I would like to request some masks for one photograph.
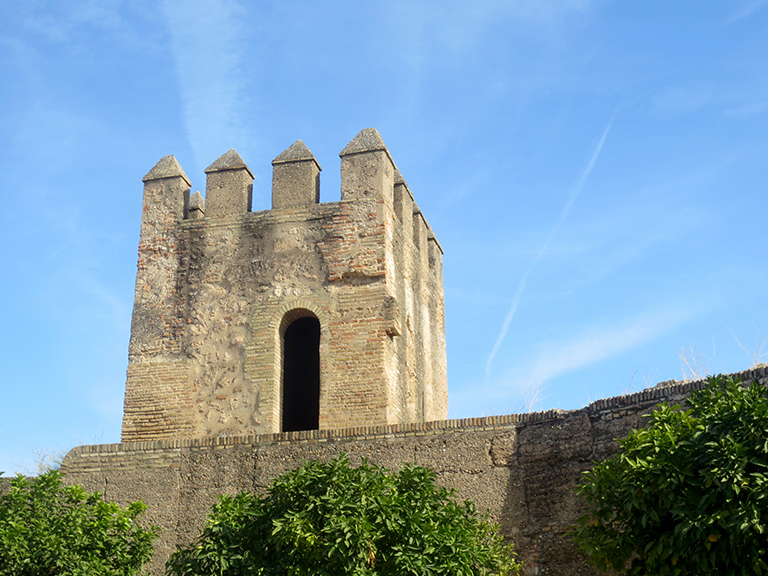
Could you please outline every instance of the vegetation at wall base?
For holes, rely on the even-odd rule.
[[[710,379],[705,388],[691,394],[685,408],[663,404],[651,414],[649,428],[630,432],[617,454],[587,471],[578,491],[590,509],[572,533],[580,548],[599,568],[632,575],[760,576],[768,573],[768,388],[755,383],[745,387],[732,377],[717,376]]]
[[[135,522],[146,507],[140,502],[131,503],[124,509],[112,502],[105,502],[99,493],[89,493],[79,486],[63,486],[61,473],[53,470],[31,480],[20,475],[10,481],[11,491],[0,497],[0,576],[133,576],[139,574],[142,567],[152,556],[152,541],[157,535],[157,528],[144,529]]]
[[[263,496],[244,492],[234,496],[222,496],[213,509],[198,542],[173,554],[167,565],[167,573],[176,576],[235,576],[259,574],[266,576],[417,576],[440,575],[463,576],[516,574],[520,569],[510,545],[505,544],[496,526],[479,513],[471,502],[456,502],[453,491],[435,485],[435,474],[426,468],[408,464],[395,474],[363,461],[359,467],[351,466],[347,457],[342,455],[328,463],[313,461],[276,479]]]

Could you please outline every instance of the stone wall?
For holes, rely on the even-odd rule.
[[[343,452],[396,470],[403,462],[415,462],[436,470],[440,483],[455,488],[460,499],[472,499],[500,523],[503,534],[515,541],[528,574],[569,575],[598,573],[585,565],[564,533],[582,512],[573,491],[583,473],[596,460],[602,460],[617,449],[615,439],[644,424],[642,416],[660,402],[680,403],[691,390],[701,388],[701,381],[645,390],[639,393],[594,402],[584,409],[421,423],[189,440],[152,441],[77,447],[62,462],[68,482],[79,483],[123,504],[139,498],[148,504],[147,520],[164,527],[152,568],[155,574],[162,574],[162,565],[177,545],[191,542],[202,527],[206,514],[218,494],[264,489],[274,477],[311,459],[327,460]],[[745,379],[768,384],[768,367],[740,374]]]
[[[252,174],[235,150],[230,150],[208,168],[205,200],[198,192],[190,197],[190,181],[173,156],[164,157],[144,178],[143,212],[125,399],[122,440],[129,441],[253,434],[282,431],[283,385],[283,336],[289,323],[302,317],[315,317],[320,324],[319,426],[323,429],[370,424],[412,423],[447,417],[447,392],[441,248],[377,131],[366,128],[341,151],[341,202],[319,203],[319,165],[307,147],[299,140],[273,160],[272,210],[251,212]]]

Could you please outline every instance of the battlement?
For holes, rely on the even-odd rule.
[[[378,199],[387,203],[418,249],[423,250],[430,267],[441,274],[443,250],[375,127],[361,131],[341,152],[341,202],[352,202],[364,199]],[[177,205],[168,207],[177,215],[181,209],[182,220],[201,220],[249,214],[263,214],[269,211],[251,212],[254,175],[235,149],[230,149],[204,170],[207,177],[205,198],[199,191],[189,195],[191,182],[173,155],[163,157],[143,179],[144,183],[167,179],[179,179],[182,190],[186,184],[187,189],[176,201]],[[309,208],[320,203],[320,164],[302,140],[297,140],[273,160],[272,197],[272,210]]]
[[[447,399],[441,247],[376,129],[363,129],[341,152],[341,201],[320,203],[320,164],[300,139],[273,159],[272,209],[252,213],[253,174],[236,150],[229,150],[206,169],[206,194],[190,193],[191,182],[173,155],[162,158],[144,177],[144,201],[123,426],[123,440],[201,437],[408,423],[442,419],[447,415]]]

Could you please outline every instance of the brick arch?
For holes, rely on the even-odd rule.
[[[284,364],[286,351],[284,338],[287,330],[293,323],[304,318],[315,318],[319,325],[319,337],[317,353],[319,354],[319,371],[317,385],[317,422],[313,424],[311,428],[318,428],[325,412],[328,380],[324,377],[328,373],[329,353],[328,337],[329,333],[328,316],[327,311],[308,299],[296,299],[282,303],[273,313],[270,330],[276,344],[271,355],[275,371],[274,385],[276,406],[273,427],[276,431],[286,431],[286,407],[290,410],[290,406],[286,406],[286,401],[290,402],[290,397],[286,397],[285,382],[286,373]]]
[[[284,314],[280,322],[278,332],[281,337],[285,335],[285,330],[295,321],[302,318],[314,318],[320,321],[317,314],[306,308],[292,308]],[[321,328],[322,330],[322,323]]]
[[[307,299],[297,299],[285,302],[276,309],[272,317],[271,324],[271,329],[275,334],[282,335],[286,327],[285,320],[288,319],[288,324],[294,320],[302,317],[313,316],[319,320],[322,333],[328,328],[328,316],[325,310],[314,302]]]
[[[328,375],[331,364],[329,358],[330,313],[329,307],[331,303],[308,298],[292,298],[270,299],[260,303],[252,308],[249,315],[250,331],[246,345],[246,357],[244,369],[245,377],[254,394],[256,401],[254,408],[254,430],[258,432],[276,433],[281,431],[282,371],[282,338],[285,329],[291,321],[306,316],[313,316],[319,319],[321,330],[321,421],[324,413],[323,404],[326,395],[322,391],[329,379]]]

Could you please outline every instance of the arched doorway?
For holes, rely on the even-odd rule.
[[[304,316],[292,321],[283,333],[282,398],[282,431],[314,430],[319,428],[320,362],[319,350],[320,336],[320,322],[315,316]]]

